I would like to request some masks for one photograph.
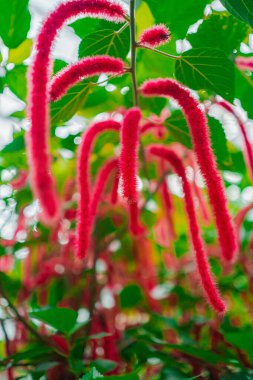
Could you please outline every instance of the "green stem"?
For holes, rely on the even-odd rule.
[[[0,294],[5,298],[8,303],[8,306],[10,310],[12,310],[18,321],[24,325],[28,331],[40,341],[45,344],[49,344],[48,343],[47,339],[41,336],[34,327],[27,322],[25,318],[21,316],[19,312],[15,306],[5,292],[0,283]]]
[[[149,50],[154,52],[165,56],[172,59],[176,59],[177,60],[181,58],[180,56],[176,56],[159,50],[146,46],[140,44],[136,44],[137,47]]]
[[[138,90],[136,76],[136,46],[137,46],[136,42],[136,38],[135,33],[136,35],[135,15],[135,0],[130,0],[130,29],[131,49],[131,73],[132,77],[133,87],[134,105],[138,107]]]

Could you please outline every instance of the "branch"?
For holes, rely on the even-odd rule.
[[[19,312],[8,296],[7,296],[0,282],[0,294],[5,298],[8,303],[8,306],[12,311],[16,317],[18,321],[24,325],[27,329],[33,335],[40,341],[44,344],[48,344],[48,341],[38,333],[36,329],[26,321],[26,320]]]
[[[159,50],[157,49],[142,45],[139,43],[137,43],[136,46],[137,47],[149,50],[154,52],[165,56],[172,59],[176,59],[177,60],[181,58],[180,56],[176,56]]]
[[[138,106],[138,91],[136,75],[136,45],[137,47],[135,36],[136,32],[135,19],[135,0],[130,0],[130,29],[131,49],[131,72],[133,85],[134,103],[135,106]]]

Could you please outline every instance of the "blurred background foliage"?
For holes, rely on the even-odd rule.
[[[59,192],[64,199],[65,217],[58,226],[49,230],[38,219],[39,206],[31,192],[24,136],[29,127],[29,121],[26,117],[27,101],[27,73],[36,38],[45,10],[53,9],[56,3],[24,0],[0,0],[0,282],[0,379],[80,379],[85,380],[106,377],[125,380],[152,379],[160,380],[203,379],[241,380],[253,379],[253,277],[252,244],[253,210],[248,213],[240,229],[240,251],[235,264],[231,268],[221,263],[216,233],[212,222],[205,224],[198,208],[199,217],[213,269],[229,308],[225,318],[216,317],[204,300],[196,275],[179,180],[172,172],[168,174],[167,180],[173,201],[172,217],[175,234],[169,233],[165,210],[159,192],[150,195],[150,186],[158,183],[159,175],[154,164],[148,163],[148,173],[140,163],[140,187],[143,204],[141,219],[147,230],[145,237],[135,240],[128,234],[126,205],[122,202],[115,206],[108,204],[109,194],[105,195],[98,212],[91,250],[91,260],[85,265],[74,260],[74,240],[76,200],[76,154],[82,133],[93,120],[100,120],[110,113],[116,115],[133,105],[131,76],[127,74],[119,78],[100,77],[82,81],[71,89],[60,101],[51,104],[51,147],[53,166]],[[165,23],[171,30],[172,40],[159,50],[180,56],[176,61],[142,48],[137,51],[137,75],[138,85],[148,78],[173,77],[190,87],[202,102],[209,104],[218,95],[237,105],[246,126],[249,139],[253,142],[253,79],[250,72],[239,70],[235,63],[236,56],[253,56],[253,2],[240,0],[209,1],[205,0],[139,0],[136,9],[137,34],[156,23]],[[52,55],[54,73],[80,58],[90,55],[106,54],[122,58],[128,65],[130,48],[129,27],[89,18],[75,20],[60,33]],[[239,210],[253,202],[253,186],[244,159],[242,138],[235,119],[219,109],[210,109],[209,124],[212,144],[226,187],[231,212],[234,218]],[[188,127],[182,113],[175,104],[164,99],[141,99],[140,104],[144,117],[157,116],[167,107],[171,113],[162,121],[167,130],[161,141],[165,144],[178,144],[189,152],[192,148]],[[118,135],[108,132],[97,139],[91,158],[93,179],[102,163],[119,152]],[[189,177],[203,194],[207,206],[205,187],[198,171],[186,161]],[[158,136],[148,132],[142,139],[143,146],[161,140]]]

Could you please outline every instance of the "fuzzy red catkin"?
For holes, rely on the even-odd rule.
[[[124,70],[124,63],[122,60],[104,55],[104,56],[87,57],[74,64],[67,67],[60,71],[52,80],[50,84],[50,99],[53,101],[59,100],[67,91],[70,88],[80,81],[85,78],[94,76],[102,74],[122,74]]]
[[[141,91],[144,96],[152,96],[171,97],[176,100],[183,111],[187,120],[190,129],[194,150],[196,154],[198,163],[206,183],[211,205],[215,216],[215,222],[217,227],[221,249],[224,259],[229,261],[233,261],[238,248],[236,235],[228,209],[224,186],[220,175],[218,171],[214,155],[212,149],[208,129],[207,121],[205,116],[201,109],[198,101],[194,99],[189,90],[176,81],[171,79],[157,79],[145,82],[142,86]]]
[[[90,226],[91,230],[93,229],[93,225],[96,214],[97,208],[100,200],[105,188],[107,182],[110,175],[118,166],[118,160],[119,159],[115,158],[108,161],[103,165],[98,174],[97,177],[92,194],[91,206],[90,211]]]
[[[141,118],[141,114],[139,108],[135,107],[128,110],[125,115],[123,121],[121,131],[121,150],[120,154],[119,163],[120,173],[122,177],[122,190],[123,196],[127,199],[129,203],[137,202],[138,198],[137,193],[137,182],[138,160],[139,134],[139,123]]]
[[[49,134],[49,80],[51,72],[50,55],[53,44],[58,32],[67,21],[74,17],[81,16],[96,17],[116,22],[124,22],[124,18],[125,12],[121,6],[107,0],[73,0],[59,5],[48,17],[44,23],[37,39],[36,48],[36,54],[29,73],[29,116],[31,120],[31,128],[29,134],[28,148],[29,156],[29,161],[32,174],[32,185],[34,193],[39,200],[43,211],[43,219],[45,223],[51,224],[58,219],[60,211],[58,196],[55,187],[55,181],[51,173],[50,165],[51,161],[50,157],[48,144]]]
[[[170,32],[167,27],[163,24],[158,24],[160,25],[155,25],[143,31],[143,32],[140,37],[139,42],[142,45],[147,46],[153,48],[158,47],[166,43],[170,40]]]
[[[198,168],[196,164],[194,154],[190,152],[188,154],[188,158],[190,166],[193,168],[193,184],[192,182],[193,189],[198,201],[200,210],[204,221],[206,224],[210,223],[210,217],[208,208],[206,202],[206,200],[203,193],[199,187],[196,182],[196,173]]]
[[[231,114],[233,115],[237,122],[241,131],[243,137],[246,150],[249,164],[250,173],[252,180],[253,178],[253,152],[251,144],[248,138],[245,126],[243,122],[240,117],[236,114],[232,106],[232,105],[225,101],[216,101],[215,105],[216,104],[220,106]]]
[[[113,205],[117,204],[118,198],[118,193],[120,177],[119,169],[116,173],[113,183],[113,185],[111,191],[111,204]]]
[[[79,151],[78,164],[77,173],[78,171],[78,186],[80,194],[77,221],[77,257],[81,259],[85,258],[88,247],[89,241],[90,211],[90,190],[89,167],[89,156],[95,139],[99,134],[109,130],[120,131],[121,124],[113,120],[104,121],[95,123],[84,133],[80,147]]]
[[[217,313],[224,313],[226,309],[225,303],[223,301],[220,296],[209,268],[209,266],[204,247],[203,239],[202,240],[194,206],[194,202],[189,183],[187,179],[185,169],[181,160],[175,152],[161,145],[153,145],[148,148],[150,153],[168,161],[171,164],[175,171],[181,179],[185,198],[185,203],[189,226],[192,243],[194,248],[197,266],[203,289],[209,303]]]
[[[244,70],[253,71],[253,57],[237,57],[235,60],[235,62],[239,69]]]
[[[138,200],[137,185],[138,163],[138,157],[139,137],[140,133],[139,126],[141,115],[139,108],[135,107],[128,110],[125,115],[123,121],[121,131],[121,149],[119,163],[120,172],[122,179],[122,195],[128,200],[130,217],[129,226],[130,232],[134,235],[141,235],[144,231],[144,227],[139,224],[139,217]]]
[[[144,226],[140,224],[139,219],[139,212],[138,203],[136,202],[129,204],[129,229],[132,235],[137,236],[144,234],[145,230]]]

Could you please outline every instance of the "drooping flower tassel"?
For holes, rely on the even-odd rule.
[[[202,111],[198,102],[191,94],[189,90],[173,79],[157,79],[145,82],[141,89],[143,96],[148,96],[171,97],[176,100],[183,111],[187,120],[190,129],[194,150],[196,154],[199,166],[206,183],[211,205],[215,216],[215,221],[218,231],[221,249],[224,259],[229,261],[233,261],[238,248],[236,236],[231,217],[229,213],[227,203],[224,186],[220,175],[218,171],[214,155],[211,146],[206,117]]]
[[[100,170],[97,176],[97,179],[95,183],[94,188],[92,192],[92,196],[90,212],[90,225],[91,231],[93,228],[94,221],[96,214],[97,208],[104,191],[106,185],[109,177],[112,172],[117,170],[118,164],[118,160],[117,158],[113,158],[105,163]]]
[[[160,46],[166,43],[170,40],[171,36],[170,32],[167,27],[163,24],[159,24],[151,27],[143,31],[143,32],[140,37],[139,44],[143,46],[146,46],[151,48],[155,48]]]
[[[224,313],[226,309],[225,303],[223,302],[217,289],[212,275],[209,266],[204,247],[203,239],[202,240],[194,206],[194,202],[189,183],[187,179],[185,169],[181,160],[174,151],[160,145],[151,145],[148,149],[150,153],[161,158],[166,160],[170,163],[177,174],[181,178],[185,199],[185,204],[192,243],[194,248],[197,266],[203,289],[209,303],[217,313]]]
[[[138,219],[139,219],[137,183],[138,167],[138,159],[139,137],[140,133],[139,126],[141,115],[139,108],[135,107],[127,111],[124,117],[121,130],[121,149],[119,161],[120,174],[122,179],[122,196],[127,199],[129,206],[130,220],[129,227],[133,235],[138,235],[143,233],[143,227],[139,223]]]
[[[240,56],[235,59],[235,62],[238,67],[240,70],[244,70],[253,71],[253,57],[244,57]]]
[[[116,205],[118,201],[118,193],[119,187],[120,175],[119,170],[117,170],[113,183],[113,185],[111,191],[111,203],[112,205]]]
[[[84,133],[81,145],[80,146],[78,161],[78,184],[80,196],[78,208],[77,225],[77,257],[81,259],[85,258],[89,242],[89,227],[91,223],[90,218],[90,190],[89,167],[89,158],[92,147],[96,137],[103,132],[112,130],[119,131],[121,126],[120,123],[113,120],[109,120],[107,121],[99,122],[94,124]]]
[[[50,84],[50,99],[53,101],[57,101],[65,95],[69,88],[70,88],[85,78],[90,77],[97,75],[103,74],[122,74],[124,70],[124,62],[120,59],[107,56],[96,56],[94,57],[89,57],[85,58],[74,64],[67,67],[59,72],[52,80]]]
[[[59,219],[60,209],[58,196],[55,187],[55,181],[51,172],[51,161],[48,144],[49,134],[49,80],[51,72],[50,55],[53,44],[58,32],[64,24],[73,17],[82,16],[95,17],[117,22],[123,22],[125,13],[121,6],[107,0],[73,0],[61,4],[48,16],[43,25],[37,40],[35,57],[29,75],[29,116],[31,120],[31,127],[28,142],[29,162],[32,174],[32,186],[34,193],[39,200],[42,210],[42,218],[44,222],[49,225],[54,223]]]

